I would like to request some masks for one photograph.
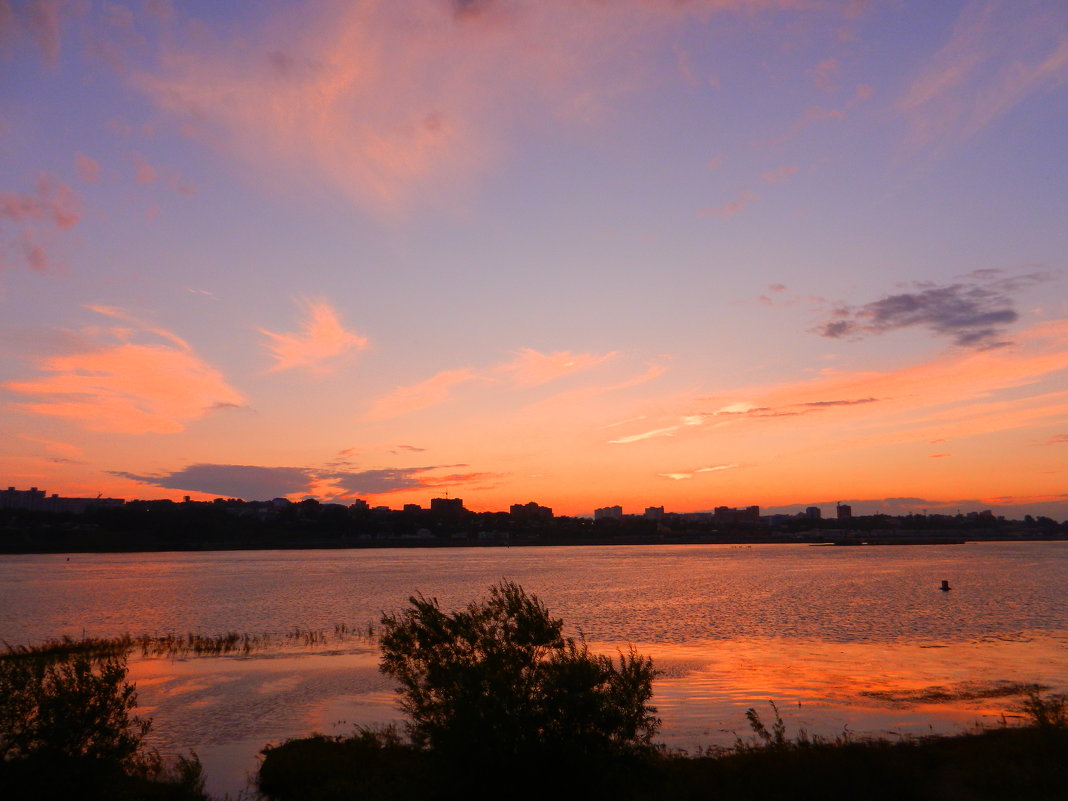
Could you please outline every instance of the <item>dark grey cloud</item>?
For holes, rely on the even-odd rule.
[[[841,400],[815,401],[804,403],[799,405],[806,407],[814,407],[819,408],[841,406],[850,406],[877,402],[879,399],[871,397],[857,399]]]
[[[384,469],[375,469],[356,472],[336,472],[323,474],[321,478],[335,480],[346,496],[355,496],[367,494],[384,494],[417,488],[429,489],[463,485],[488,479],[498,478],[500,474],[484,472],[472,472],[452,473],[444,475],[429,475],[431,471],[446,469],[465,468],[467,464],[456,464]]]
[[[152,476],[120,471],[108,471],[113,475],[158,487],[252,500],[262,500],[293,494],[312,494],[312,484],[318,481],[335,482],[339,491],[329,497],[343,499],[366,495],[378,495],[419,488],[436,488],[463,485],[498,477],[498,474],[473,472],[430,475],[433,471],[468,467],[464,464],[439,465],[361,470],[339,470],[332,464],[328,468],[286,467],[266,467],[249,465],[195,464],[177,471]]]
[[[754,418],[760,418],[798,416],[824,411],[838,407],[845,407],[879,402],[881,399],[873,397],[866,398],[825,400],[791,404],[781,407],[756,407],[739,411],[722,410],[711,414],[710,416],[734,416]]]
[[[316,476],[315,471],[306,468],[292,467],[267,467],[247,465],[195,464],[175,472],[154,476],[147,476],[118,471],[109,471],[113,475],[164,488],[198,492],[250,500],[263,500],[290,494],[307,492],[312,481]]]
[[[825,337],[857,339],[911,327],[925,328],[937,335],[948,337],[959,347],[987,349],[1010,344],[1005,338],[1005,328],[1018,319],[1012,295],[1024,287],[1052,279],[1058,273],[1048,270],[1035,270],[1027,273],[985,269],[966,274],[960,282],[947,285],[914,284],[914,291],[890,295],[858,307],[843,306],[833,312],[833,318],[816,327],[815,332]]]
[[[455,18],[460,19],[469,19],[479,16],[489,8],[493,4],[493,0],[450,0],[450,4]]]
[[[436,468],[432,467],[419,467],[384,469],[375,469],[360,471],[341,471],[324,474],[323,478],[336,480],[338,485],[346,495],[383,494],[425,486],[419,475]]]

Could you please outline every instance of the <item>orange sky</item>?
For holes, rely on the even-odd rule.
[[[399,506],[447,493],[482,511],[533,500],[574,515],[618,502],[630,513],[655,504],[678,512],[754,504],[769,508],[852,502],[859,512],[987,508],[1068,518],[1068,284],[1068,164],[1060,134],[1068,112],[1068,9],[1053,0],[923,3],[754,0],[577,4],[561,0],[400,4],[374,0],[234,5],[120,2],[105,5],[0,1],[0,313],[0,469],[8,485],[76,496],[302,498]]]

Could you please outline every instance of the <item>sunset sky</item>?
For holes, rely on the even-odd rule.
[[[1068,5],[1062,0],[336,0],[219,3],[214,0],[0,0],[0,484],[76,496],[302,498],[399,506],[450,493],[478,512],[534,500],[562,514],[587,514],[602,505],[698,512],[720,505],[794,508],[849,500],[857,513],[994,509],[997,514],[1068,516]]]

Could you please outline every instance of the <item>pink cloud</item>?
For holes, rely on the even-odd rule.
[[[779,183],[784,181],[799,171],[799,167],[790,165],[781,167],[775,170],[765,172],[761,174],[761,178],[768,183]]]
[[[329,362],[353,350],[362,350],[367,347],[367,338],[344,328],[332,307],[321,301],[308,301],[303,304],[305,316],[300,333],[280,334],[260,329],[260,333],[270,340],[265,345],[275,360],[275,364],[270,368],[272,372],[301,367],[308,367],[321,370],[326,368]]]
[[[47,251],[57,233],[73,229],[81,219],[81,198],[72,188],[47,173],[39,173],[34,194],[0,193],[0,227],[5,223],[11,228],[27,263],[33,270],[44,271],[56,266]]]
[[[159,176],[158,170],[139,152],[135,152],[131,154],[131,159],[135,166],[137,183],[143,185],[154,183]]]
[[[36,195],[0,193],[0,218],[15,222],[36,221],[48,222],[60,229],[70,229],[78,223],[81,213],[81,199],[74,190],[48,173],[40,173],[36,183]]]
[[[811,7],[800,0],[711,0],[689,3],[652,3],[629,0],[609,4],[546,0],[520,0],[508,3],[349,3],[338,0],[283,11],[254,30],[242,30],[236,42],[204,36],[188,47],[171,46],[154,72],[135,75],[133,83],[181,122],[194,121],[198,134],[272,180],[327,180],[372,212],[393,216],[417,203],[455,201],[456,195],[495,163],[506,149],[506,140],[518,127],[587,126],[608,118],[603,105],[645,83],[648,41],[655,41],[695,18],[705,22],[712,14]]]
[[[61,43],[61,3],[57,0],[31,0],[16,3],[9,0],[0,0],[0,46],[11,46],[17,39],[24,38],[30,40],[48,65],[55,66],[58,62]]]
[[[735,200],[718,207],[707,209],[703,209],[700,213],[704,216],[729,217],[735,216],[751,203],[759,197],[751,191],[746,190],[739,195]]]
[[[75,157],[76,167],[81,178],[84,182],[92,184],[98,182],[101,169],[99,162],[91,157],[81,153],[77,153]]]
[[[14,408],[24,413],[64,419],[90,430],[132,434],[177,432],[183,430],[186,422],[203,417],[216,407],[242,405],[244,398],[228,385],[220,373],[200,359],[179,337],[159,329],[124,328],[88,329],[83,333],[90,339],[107,338],[110,343],[69,354],[43,358],[37,366],[45,375],[35,380],[9,381],[2,386],[9,391],[32,397],[29,401],[15,404]],[[158,339],[161,335],[165,342],[135,343],[131,339],[148,337]],[[118,310],[108,309],[110,316],[119,316]]]
[[[808,71],[817,87],[823,90],[828,91],[834,89],[840,69],[840,65],[836,58],[829,58],[824,60]]]

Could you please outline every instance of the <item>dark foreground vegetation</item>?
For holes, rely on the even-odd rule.
[[[753,734],[733,747],[691,755],[664,751],[653,742],[661,723],[651,702],[655,671],[650,660],[632,651],[612,658],[590,652],[583,638],[563,637],[563,623],[518,585],[504,581],[460,611],[444,612],[435,600],[416,595],[405,610],[383,616],[377,635],[382,651],[381,671],[396,680],[407,722],[404,729],[360,728],[348,737],[310,736],[264,749],[257,791],[270,801],[543,798],[787,801],[840,798],[933,801],[1068,800],[1068,703],[1063,695],[1043,697],[1033,688],[1019,710],[1028,723],[955,736],[880,741],[789,735],[773,703],[768,723],[753,709],[746,714]],[[32,648],[7,646],[0,653],[0,799],[208,801],[199,762],[193,754],[168,764],[144,745],[150,722],[136,717],[136,689],[126,681],[126,658],[133,649],[156,655],[239,653],[293,641],[316,643],[324,633],[295,630],[287,635],[222,635],[212,638],[154,637],[52,641]],[[370,636],[345,629],[333,636]]]
[[[346,739],[318,736],[293,740],[266,751],[259,777],[260,790],[269,798],[284,801],[339,801],[343,799],[527,799],[583,797],[590,799],[656,799],[662,801],[820,801],[838,799],[872,801],[1062,801],[1068,797],[1068,729],[1030,726],[897,742],[861,741],[790,742],[779,747],[748,745],[714,754],[696,756],[661,754],[604,759],[581,765],[531,760],[518,768],[503,769],[488,759],[474,774],[463,774],[431,753],[402,742],[395,731],[361,731]]]
[[[151,723],[135,716],[136,689],[126,681],[129,643],[123,640],[101,640],[55,641],[38,648],[7,647],[0,655],[0,797],[13,801],[28,799],[44,801],[114,800],[206,801],[199,761],[191,755],[168,764],[143,744]]]
[[[561,637],[562,624],[517,585],[506,583],[493,587],[488,600],[445,614],[432,599],[413,597],[407,611],[382,618],[382,671],[398,679],[403,708],[409,718],[404,735],[393,729],[358,729],[351,737],[312,736],[266,749],[258,780],[260,792],[276,801],[340,801],[344,799],[465,799],[570,797],[625,799],[776,801],[838,798],[949,801],[1068,800],[1068,708],[1063,697],[1044,699],[1034,690],[1022,709],[1032,725],[957,736],[888,741],[858,741],[846,735],[828,740],[801,734],[791,740],[774,704],[770,726],[752,709],[747,716],[754,736],[731,747],[695,756],[664,752],[652,744],[660,722],[649,704],[655,672],[650,661],[632,652],[614,660],[590,654],[583,642]]]

